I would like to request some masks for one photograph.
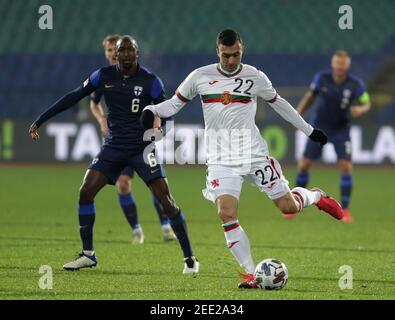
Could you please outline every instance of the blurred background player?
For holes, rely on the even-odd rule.
[[[108,112],[109,135],[99,153],[92,161],[86,172],[79,192],[78,215],[82,245],[82,251],[77,258],[62,267],[66,270],[75,270],[97,266],[97,261],[93,244],[93,233],[96,211],[94,199],[102,188],[108,184],[114,185],[122,171],[126,166],[131,166],[139,175],[159,201],[169,219],[179,242],[184,258],[184,265],[183,274],[199,273],[199,263],[193,254],[190,242],[185,218],[170,192],[163,165],[159,164],[156,160],[152,143],[143,139],[145,131],[139,121],[143,106],[164,101],[165,97],[163,84],[159,78],[138,63],[139,48],[135,39],[130,36],[122,36],[117,43],[117,64],[103,67],[95,71],[84,81],[82,85],[67,94],[57,101],[37,118],[29,128],[29,134],[33,140],[39,139],[38,128],[46,121],[60,113],[74,106],[78,101],[99,89],[102,90],[107,104]],[[160,118],[156,117],[154,121],[154,128],[160,128]]]
[[[352,172],[350,130],[350,115],[354,118],[359,118],[370,110],[370,100],[363,81],[359,78],[349,73],[351,62],[351,58],[346,51],[337,51],[332,55],[331,66],[332,70],[327,70],[319,72],[315,75],[310,87],[297,107],[297,111],[302,115],[314,102],[316,108],[310,121],[312,125],[321,129],[327,134],[329,141],[333,143],[336,152],[341,174],[340,182],[341,202],[344,212],[343,221],[349,222],[353,219],[348,209],[352,190]],[[321,156],[322,146],[311,141],[307,141],[303,156],[298,165],[298,173],[296,179],[296,185],[299,187],[306,187],[309,180],[309,170],[313,162]],[[294,217],[294,215],[284,215],[288,218]]]
[[[238,219],[238,204],[243,181],[247,180],[270,198],[279,210],[284,213],[299,213],[306,207],[314,205],[338,220],[342,218],[342,209],[339,203],[319,189],[309,190],[299,187],[290,190],[288,182],[283,175],[278,161],[269,155],[268,147],[254,121],[257,107],[256,102],[257,96],[261,97],[279,114],[294,126],[302,131],[316,143],[326,144],[327,138],[324,133],[308,124],[303,119],[287,101],[279,96],[266,75],[252,66],[241,63],[243,52],[243,43],[239,34],[230,28],[218,33],[216,45],[219,62],[196,69],[183,81],[172,98],[163,102],[145,107],[142,116],[142,122],[146,128],[153,128],[155,116],[166,118],[175,114],[197,95],[201,97],[204,116],[207,158],[207,187],[203,191],[204,197],[216,204],[218,213],[221,220],[227,245],[234,257],[247,273],[242,276],[246,279],[239,284],[238,288],[258,288],[253,275],[255,267],[251,254],[250,242]],[[235,148],[229,148],[230,136],[233,141],[237,140]]]
[[[143,230],[138,221],[137,208],[135,200],[131,192],[131,180],[134,175],[134,169],[128,166],[121,173],[116,183],[119,203],[133,231],[133,235],[132,244],[144,244],[144,235]],[[101,99],[103,95],[102,90],[96,90],[90,97],[90,108],[100,126],[103,137],[107,139],[109,131],[107,120],[101,104]],[[176,236],[171,228],[170,221],[163,211],[163,209],[160,204],[154,196],[152,196],[152,201],[159,218],[161,227],[163,234],[163,240],[166,241],[176,240]],[[110,65],[114,65],[118,63],[117,58],[116,42],[120,39],[120,35],[109,35],[105,37],[102,44],[104,49],[105,56]]]

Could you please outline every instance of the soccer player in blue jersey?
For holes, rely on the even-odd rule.
[[[132,167],[144,181],[158,200],[169,219],[182,249],[184,257],[184,274],[191,273],[199,273],[199,263],[193,254],[183,213],[177,205],[170,192],[163,166],[157,163],[153,152],[145,153],[150,143],[143,139],[145,131],[139,121],[143,107],[152,103],[158,103],[165,100],[163,84],[159,78],[138,63],[138,43],[130,36],[123,36],[117,43],[117,52],[118,64],[100,68],[89,76],[81,86],[65,95],[37,118],[29,128],[29,133],[34,141],[39,138],[38,129],[44,122],[74,105],[83,98],[98,90],[102,90],[108,109],[108,120],[109,134],[100,152],[88,167],[79,192],[78,213],[81,237],[83,249],[79,257],[62,267],[67,270],[76,270],[97,265],[93,244],[93,229],[95,218],[95,208],[94,199],[98,192],[107,184],[115,184],[123,169],[128,166]],[[159,132],[160,118],[156,117],[154,126]]]
[[[119,202],[127,220],[131,226],[133,235],[132,240],[132,244],[144,244],[144,235],[143,230],[138,220],[137,209],[136,203],[131,191],[131,180],[134,175],[134,169],[129,166],[123,169],[116,183]],[[104,138],[107,138],[108,134],[108,123],[101,102],[103,94],[102,90],[97,90],[91,94],[90,109],[97,120],[100,126]],[[152,196],[152,200],[156,211],[158,215],[163,235],[163,240],[166,241],[176,240],[176,237],[172,229],[168,218],[163,211],[163,209],[155,196]],[[109,35],[104,38],[102,45],[104,49],[104,53],[109,65],[113,65],[117,64],[117,57],[116,42],[120,39],[120,35]]]
[[[304,96],[297,109],[300,114],[307,110],[314,102],[316,109],[312,116],[311,123],[314,127],[318,127],[326,133],[329,139],[333,144],[337,155],[341,173],[340,183],[341,197],[341,202],[343,209],[343,221],[348,222],[352,221],[352,217],[348,211],[352,188],[352,171],[351,152],[350,129],[350,115],[354,118],[359,118],[370,110],[370,100],[363,81],[357,77],[349,73],[351,62],[351,58],[346,51],[336,51],[332,57],[331,64],[332,70],[323,71],[316,74],[312,82],[310,89]],[[321,156],[322,146],[309,140],[307,143],[303,156],[299,163],[296,181],[297,186],[304,187],[308,184],[309,178],[309,170],[314,160]],[[294,217],[287,214],[286,217]]]

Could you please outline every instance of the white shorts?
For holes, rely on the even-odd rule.
[[[288,181],[285,178],[282,173],[281,167],[277,160],[267,156],[266,158],[252,163],[248,172],[241,173],[238,169],[230,166],[214,165],[208,165],[206,181],[206,188],[202,190],[203,196],[207,199],[215,203],[216,199],[222,195],[230,195],[238,199],[240,195],[241,190],[244,180],[248,181],[254,186],[258,187],[261,192],[265,192],[269,198],[273,200],[281,197],[290,192]]]

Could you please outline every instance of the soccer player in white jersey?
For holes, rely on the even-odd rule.
[[[243,181],[246,180],[259,188],[261,192],[265,192],[282,213],[295,214],[301,212],[303,208],[314,205],[339,220],[344,216],[339,203],[319,189],[310,190],[298,187],[291,190],[278,162],[270,156],[267,146],[255,124],[256,105],[257,97],[261,97],[281,116],[316,142],[322,145],[327,142],[327,137],[323,132],[306,123],[288,102],[280,97],[265,74],[250,65],[242,64],[243,44],[242,39],[236,31],[227,29],[217,35],[217,54],[220,62],[195,69],[181,84],[172,98],[156,105],[146,106],[140,120],[146,128],[153,128],[155,115],[164,118],[175,115],[185,104],[196,96],[200,95],[204,114],[207,155],[207,187],[202,191],[205,198],[215,203],[223,226],[227,245],[238,262],[246,271],[243,281],[239,283],[238,288],[257,288],[253,275],[255,267],[251,254],[249,239],[239,223],[237,215],[239,197]]]

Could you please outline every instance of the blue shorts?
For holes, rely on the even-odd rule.
[[[351,150],[350,127],[340,129],[336,130],[329,130],[321,129],[326,133],[328,137],[328,142],[333,143],[335,151],[337,155],[337,160],[351,160]],[[318,143],[314,142],[310,139],[308,139],[303,156],[310,159],[317,159],[321,157],[322,150],[322,146]]]
[[[127,175],[131,178],[135,177],[134,176],[134,173],[135,171],[132,167],[128,166],[126,167],[122,170],[122,171],[120,175]]]
[[[105,175],[108,179],[110,184],[115,185],[116,182],[120,174],[126,174],[123,172],[131,172],[135,171],[147,185],[154,180],[166,177],[164,167],[156,162],[155,155],[151,153],[150,155],[150,161],[144,161],[144,157],[143,153],[127,152],[129,151],[110,147],[111,146],[103,146],[100,152],[93,160],[88,168],[99,171]]]

